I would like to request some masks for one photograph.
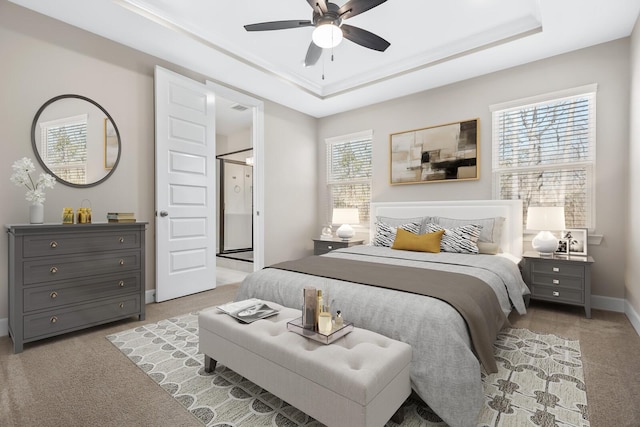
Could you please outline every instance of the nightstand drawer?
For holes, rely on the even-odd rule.
[[[532,269],[533,273],[543,273],[557,275],[574,276],[582,278],[584,277],[584,266],[580,265],[572,265],[560,262],[546,261],[541,261],[537,260],[533,262]]]
[[[532,275],[532,285],[541,285],[555,287],[559,287],[570,288],[578,290],[584,289],[584,281],[582,277],[563,276],[561,275],[539,274],[534,272]]]
[[[348,247],[348,242],[324,241],[316,241],[314,247],[314,251],[316,254],[327,253],[335,249],[344,248]]]
[[[540,299],[562,302],[580,304],[584,303],[584,292],[580,290],[576,290],[563,288],[557,288],[545,286],[534,286],[532,290],[532,297]]]

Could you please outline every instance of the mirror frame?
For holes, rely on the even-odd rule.
[[[33,120],[31,130],[31,138],[32,148],[39,163],[45,171],[55,177],[56,181],[68,186],[78,188],[87,188],[99,185],[111,176],[118,166],[122,150],[120,134],[117,126],[115,122],[108,112],[100,105],[91,99],[80,95],[72,94],[63,94],[50,99],[39,108]],[[50,105],[59,100],[70,98],[82,100],[92,104],[102,111],[107,118],[111,121],[117,137],[118,145],[118,153],[114,164],[110,171],[102,178],[94,182],[85,184],[78,184],[69,182],[60,178],[49,169],[40,155],[36,141],[36,130],[39,118],[43,111]]]

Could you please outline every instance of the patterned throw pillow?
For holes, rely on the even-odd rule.
[[[395,240],[396,236],[397,228],[401,228],[417,235],[420,231],[421,226],[420,222],[414,222],[400,225],[396,227],[392,226],[380,221],[376,222],[376,232],[374,237],[373,244],[375,246],[391,247]]]
[[[426,225],[427,232],[434,232],[440,230],[445,230],[440,243],[442,252],[446,252],[472,254],[478,254],[479,250],[476,242],[477,242],[481,232],[482,226],[475,224],[470,224],[449,229],[446,229],[436,224],[430,223]]]

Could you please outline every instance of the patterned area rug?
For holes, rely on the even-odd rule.
[[[203,355],[198,352],[198,329],[197,312],[107,336],[116,347],[206,426],[252,427],[257,426],[322,426],[322,424],[219,363],[214,373],[206,374],[203,368]],[[589,427],[586,394],[579,342],[568,340],[552,335],[540,335],[525,329],[504,329],[494,346],[499,369],[498,373],[489,375],[482,373],[486,403],[480,415],[478,426],[542,426]],[[445,423],[413,394],[405,403],[405,419],[402,426],[447,427]],[[390,427],[398,425],[390,422],[386,425]]]

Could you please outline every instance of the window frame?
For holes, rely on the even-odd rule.
[[[326,204],[325,213],[327,215],[328,221],[332,226],[338,226],[342,224],[333,224],[332,219],[332,213],[334,206],[334,194],[333,187],[337,185],[362,184],[368,185],[370,197],[368,203],[371,203],[372,178],[373,172],[373,130],[367,130],[325,139],[326,180],[326,186],[327,192],[325,200]],[[368,178],[356,178],[352,180],[337,180],[333,179],[331,165],[332,151],[332,147],[341,144],[360,141],[368,141],[370,149],[371,161],[371,170]],[[371,219],[369,211],[369,220],[351,226],[358,231],[368,230]]]
[[[492,114],[492,191],[494,199],[501,200],[500,175],[506,171],[511,171],[515,173],[531,171],[550,171],[564,169],[573,169],[584,168],[586,172],[585,184],[586,206],[585,212],[587,217],[586,227],[592,234],[596,228],[596,201],[595,188],[596,178],[595,174],[596,168],[596,149],[597,141],[596,137],[597,117],[597,83],[511,101],[490,106],[490,110]],[[588,135],[590,160],[573,162],[556,163],[545,165],[537,165],[513,167],[499,166],[500,130],[500,117],[502,113],[529,108],[538,105],[550,104],[564,100],[589,97],[590,117]],[[527,235],[538,231],[524,230]],[[523,218],[526,218],[526,212],[523,212]],[[523,228],[527,227],[523,223]]]

